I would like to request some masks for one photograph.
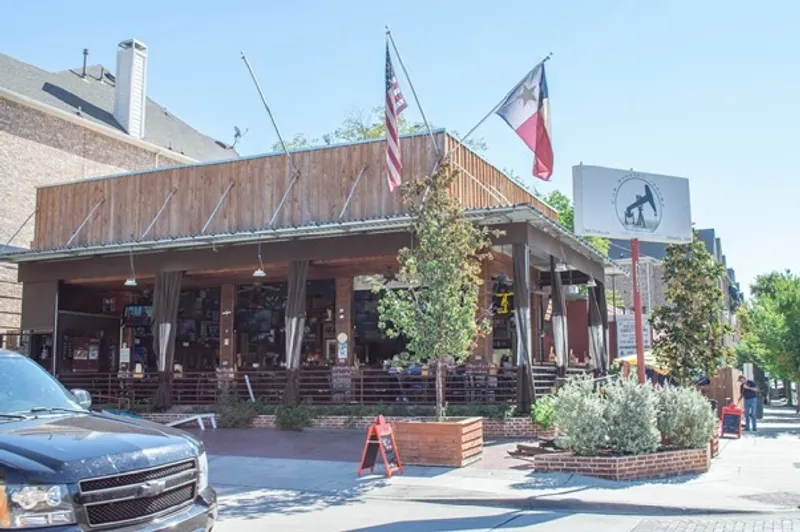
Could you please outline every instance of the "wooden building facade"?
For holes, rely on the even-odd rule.
[[[241,378],[247,374],[251,391],[262,398],[277,400],[287,360],[286,350],[292,286],[287,283],[296,264],[305,263],[301,340],[303,377],[301,392],[319,402],[392,401],[410,395],[425,403],[427,369],[412,375],[410,385],[384,365],[403,346],[383,338],[376,326],[377,296],[369,289],[376,279],[392,290],[397,250],[409,244],[410,219],[398,192],[390,193],[384,171],[385,145],[381,140],[298,151],[112,176],[38,189],[32,249],[2,257],[18,264],[23,290],[22,330],[28,335],[27,351],[70,386],[81,386],[112,398],[138,388],[141,399],[154,385],[150,377],[160,369],[174,374],[176,402],[206,402],[231,385],[242,393]],[[401,138],[404,179],[428,176],[444,153],[450,153],[451,168],[459,174],[452,188],[471,221],[503,230],[495,240],[495,259],[485,265],[482,305],[495,307],[495,333],[479,342],[471,360],[472,371],[454,371],[451,401],[474,401],[475,382],[482,382],[485,400],[515,400],[517,366],[545,367],[551,359],[547,340],[555,293],[563,285],[586,284],[602,287],[608,265],[604,256],[557,223],[557,212],[442,130],[431,135],[412,135]],[[162,369],[153,307],[159,278],[180,271],[177,313],[170,339],[170,367]],[[588,365],[596,367],[606,347],[598,346]],[[559,363],[563,372],[569,364],[564,354]],[[376,378],[364,384],[371,371]]]

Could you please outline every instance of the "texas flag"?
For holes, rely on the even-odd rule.
[[[552,174],[554,158],[550,135],[550,118],[548,94],[544,63],[540,63],[512,90],[496,111],[520,137],[534,153],[535,159],[533,175],[548,182]]]

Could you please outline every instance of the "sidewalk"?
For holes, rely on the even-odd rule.
[[[310,431],[299,434],[283,433],[278,436],[282,444],[251,449],[251,456],[233,456],[221,453],[225,431],[203,437],[209,442],[212,481],[221,492],[221,518],[245,518],[267,512],[286,514],[310,512],[332,507],[378,501],[407,501],[489,508],[565,512],[602,515],[677,516],[794,511],[800,503],[800,419],[788,408],[768,408],[757,434],[745,434],[741,440],[722,440],[720,457],[712,461],[711,470],[707,474],[652,481],[617,482],[565,474],[536,474],[525,461],[503,456],[515,443],[507,442],[489,446],[485,462],[459,469],[407,466],[403,474],[387,479],[377,474],[357,479],[355,474],[363,440],[362,431],[341,431],[335,434]],[[269,455],[271,451],[280,455],[290,454],[292,446],[300,459]],[[353,457],[350,461],[342,461],[348,453]],[[317,459],[333,455],[335,459]]]

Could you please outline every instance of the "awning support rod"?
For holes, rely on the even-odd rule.
[[[277,207],[275,212],[269,222],[268,227],[271,228],[283,206],[287,198],[289,193],[297,180],[299,173],[294,169],[292,179],[289,184],[280,201]]]
[[[5,245],[7,248],[11,243],[20,233],[23,229],[34,216],[38,211],[36,208],[25,220],[13,234],[8,240]]]
[[[91,210],[76,230],[72,234],[65,246],[67,249],[80,232],[85,226],[94,214],[99,207],[105,202],[105,197],[102,197],[97,203]]]
[[[357,187],[364,172],[369,165],[364,164],[360,169],[358,173],[355,181],[346,200],[339,217],[340,221],[343,218],[346,211]]]
[[[231,189],[234,185],[234,181],[231,181],[222,195],[219,200],[211,214],[207,220],[201,231],[201,234],[204,234],[206,230],[217,213],[227,196]]]
[[[464,168],[464,167],[457,163],[453,163],[457,168],[474,181],[494,199],[501,205],[510,205],[511,203],[508,199],[498,193],[493,192],[493,191]]]
[[[150,232],[159,218],[166,208],[169,202],[172,198],[176,192],[176,189],[172,189],[169,193],[161,207],[156,214],[148,226],[142,234],[139,240],[143,240]]]

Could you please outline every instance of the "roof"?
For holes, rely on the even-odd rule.
[[[621,239],[611,239],[611,243],[608,254],[609,258],[616,260],[631,259],[630,241]],[[653,242],[648,242],[642,241],[640,244],[640,256],[653,258],[657,260],[663,260],[666,256],[666,244]]]
[[[39,250],[24,249],[18,252],[0,254],[0,262],[30,262],[123,254],[133,251],[150,252],[166,250],[180,250],[210,248],[228,245],[238,245],[259,242],[267,242],[330,237],[369,233],[385,233],[407,231],[413,220],[408,214],[385,218],[313,224],[302,226],[265,229],[227,233],[182,236],[133,242],[122,242],[110,244]],[[607,271],[620,272],[619,268],[600,251],[565,227],[552,220],[532,205],[522,204],[509,206],[466,210],[465,217],[470,220],[485,225],[526,222],[552,235],[591,260],[603,265]]]
[[[60,110],[77,114],[79,108],[81,116],[95,123],[109,127],[123,133],[127,133],[113,116],[115,91],[112,77],[103,74],[114,72],[100,65],[88,66],[86,78],[82,78],[80,69],[57,72],[48,72],[4,54],[0,53],[0,87]],[[226,159],[237,157],[236,151],[220,142],[197,131],[150,98],[147,98],[146,115],[145,141],[199,161]]]

